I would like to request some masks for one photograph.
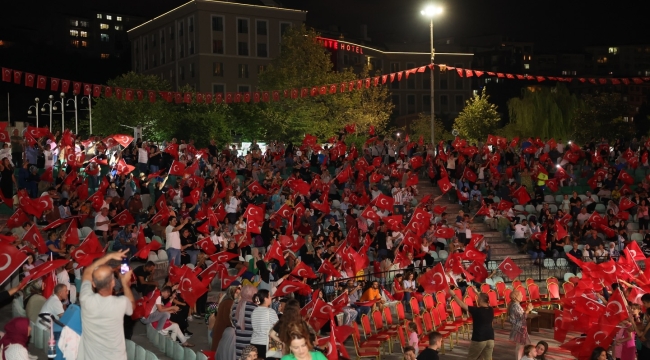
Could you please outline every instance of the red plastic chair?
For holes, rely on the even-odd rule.
[[[492,289],[488,294],[489,304],[494,310],[494,317],[501,320],[502,326],[504,329],[505,315],[507,313],[507,309],[499,308],[498,300],[497,299],[496,294]],[[506,298],[506,301],[508,301],[508,298]]]
[[[409,302],[411,308],[412,316],[419,315],[421,312],[418,301],[415,297],[411,297],[409,301]]]
[[[398,336],[400,344],[402,349],[402,353],[403,353],[406,346],[408,346],[406,334],[407,334],[407,329],[403,326],[399,326],[398,329]],[[420,342],[418,342],[418,349],[420,352],[427,348],[428,346]]]
[[[574,288],[575,286],[575,284],[571,282],[564,282],[562,285],[562,286],[564,293],[565,298],[566,296],[566,295],[570,293]]]
[[[522,282],[519,280],[514,280],[512,283],[512,288],[515,289],[520,286],[522,286]]]
[[[400,302],[396,304],[396,310],[399,324],[403,324],[405,321],[406,320],[404,307],[403,303]]]
[[[526,286],[530,285],[531,284],[535,284],[535,283],[534,279],[530,278],[527,278],[526,281]]]
[[[377,345],[373,346],[363,346],[363,343],[361,341],[358,329],[357,323],[353,321],[353,328],[357,331],[353,331],[352,336],[356,355],[356,359],[358,360],[362,358],[373,358],[376,360],[380,360],[380,348],[381,344],[377,342]]]
[[[480,287],[481,293],[483,293],[487,294],[491,289],[490,285],[486,283],[482,283]]]
[[[542,300],[539,290],[539,286],[533,283],[528,285],[528,291],[530,302],[535,307],[551,306],[551,301]]]
[[[559,282],[557,278],[555,277],[551,277],[546,280],[547,284],[552,283],[558,284],[559,286]]]
[[[548,283],[547,286],[547,298],[549,302],[553,305],[554,304],[561,304],[561,297],[559,287],[560,286],[556,283]]]
[[[434,300],[431,294],[427,294],[423,297],[423,301],[424,305],[426,311],[429,311],[434,308],[435,304],[434,305]]]
[[[389,352],[392,352],[391,340],[391,336],[386,333],[379,333],[373,334],[371,327],[370,321],[369,317],[364,313],[361,317],[361,322],[362,328],[364,332],[364,335],[367,341],[371,341],[375,340],[382,343],[388,343]]]
[[[466,290],[466,296],[470,296],[475,302],[478,296],[478,293],[475,287],[473,286],[469,286]]]
[[[496,290],[498,299],[503,299],[505,291],[507,288],[504,282],[500,281],[496,283],[495,284]]]
[[[353,336],[357,336],[356,337],[358,341],[358,346],[361,348],[380,348],[381,344],[381,342],[377,340],[367,341],[362,341],[361,338],[359,328],[356,322],[352,322],[353,326]]]
[[[446,296],[445,292],[441,291],[438,291],[435,296],[436,296],[436,306],[439,304],[446,304]]]

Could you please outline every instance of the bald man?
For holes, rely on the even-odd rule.
[[[82,309],[81,313],[83,332],[81,338],[77,360],[107,360],[116,359],[123,360],[127,359],[125,344],[123,321],[125,315],[131,316],[135,307],[135,302],[130,288],[132,271],[128,272],[120,277],[121,284],[124,292],[124,296],[113,296],[113,289],[115,285],[115,278],[112,268],[107,265],[110,260],[120,261],[127,256],[128,250],[110,253],[95,262],[84,270],[79,298]]]

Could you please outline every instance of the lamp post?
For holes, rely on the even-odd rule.
[[[57,103],[60,105],[61,109],[62,130],[62,132],[61,130],[62,135],[65,130],[65,126],[64,124],[65,120],[64,118],[65,110],[65,93],[61,92],[60,95],[60,99],[62,100],[56,101],[54,102],[55,108],[56,111],[56,105]]]
[[[433,18],[443,12],[442,8],[438,6],[430,5],[420,12],[422,15],[428,17],[430,20],[430,37],[431,59],[431,71],[430,75],[431,111],[430,129],[431,131],[431,142],[435,152],[434,131],[435,131],[434,126],[434,70],[433,66],[435,53],[433,35]]]
[[[78,94],[74,92],[74,98],[69,99],[65,102],[67,107],[71,101],[74,105],[75,127],[75,133],[77,134],[79,133],[78,128],[78,110],[79,101]],[[83,105],[85,99],[88,103],[88,109],[79,109],[82,110],[89,110],[90,126],[90,134],[92,134],[92,106],[91,95],[86,96],[82,96],[80,101]]]
[[[48,95],[49,103],[44,103],[42,107],[41,108],[41,112],[45,112],[45,106],[48,105],[49,107],[49,113],[50,123],[49,128],[51,132],[52,128],[52,114],[53,110],[57,110],[56,106],[53,105],[53,101],[54,97],[53,95]]]
[[[28,109],[28,114],[30,115],[33,113],[35,113],[36,121],[36,127],[40,126],[39,125],[39,109],[38,107],[40,100],[37,96],[34,101],[35,101],[35,105],[30,106]],[[34,111],[32,112],[31,108],[32,109],[33,107]]]

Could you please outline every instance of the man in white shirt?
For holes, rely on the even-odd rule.
[[[166,321],[170,318],[172,312],[175,312],[180,310],[177,306],[165,307],[162,303],[162,298],[163,294],[167,299],[171,294],[169,287],[166,287],[161,290],[160,294],[157,298],[154,305],[151,310],[150,315],[145,319],[141,319],[141,322],[146,325],[155,322],[157,322],[156,330],[162,332],[165,326]]]
[[[190,218],[186,218],[179,224],[177,219],[175,217],[171,217],[168,225],[165,230],[166,238],[166,250],[170,264],[173,260],[173,265],[180,266],[181,264],[181,242],[180,237],[179,230],[183,228]]]
[[[521,220],[523,221],[512,226],[512,228],[514,231],[514,241],[520,248],[523,247],[526,242],[526,232],[530,233],[530,229],[527,224],[527,220]]]
[[[138,149],[138,167],[140,171],[140,172],[147,173],[148,169],[148,159],[149,155],[148,153],[148,149],[143,143],[143,146]]]
[[[41,309],[39,313],[41,314],[46,313],[54,316],[58,319],[62,316],[65,310],[64,307],[63,302],[67,300],[68,296],[68,290],[65,284],[57,284],[54,289],[53,293],[46,301]],[[39,319],[37,326],[44,330],[49,330],[50,324],[43,321]]]
[[[66,285],[69,293],[69,298],[71,303],[76,303],[77,294],[76,293],[76,287],[72,284],[70,282],[69,272],[72,271],[73,263],[69,262],[66,266],[59,269],[57,275],[57,283]]]
[[[95,223],[94,230],[97,235],[102,239],[105,244],[108,240],[108,236],[110,220],[108,217],[108,211],[109,211],[108,207],[102,207],[99,214],[95,215]]]

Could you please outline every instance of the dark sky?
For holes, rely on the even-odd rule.
[[[542,1],[520,0],[442,0],[434,2],[445,8],[445,13],[435,20],[436,37],[452,37],[504,34],[520,41],[535,41],[537,49],[552,47],[580,47],[586,45],[613,45],[650,43],[650,27],[647,20],[650,9],[650,2],[642,0],[596,1],[572,0],[550,0]],[[358,32],[359,24],[367,24],[370,37],[377,41],[428,41],[428,22],[418,13],[429,2],[425,0],[278,0],[286,7],[308,10],[308,23],[318,28],[328,28],[332,25],[338,25],[350,33]],[[0,20],[24,18],[27,23],[34,13],[47,13],[49,7],[60,9],[86,8],[90,7],[140,15],[150,18],[187,2],[183,0],[37,0],[33,1],[7,1],[0,15]]]

